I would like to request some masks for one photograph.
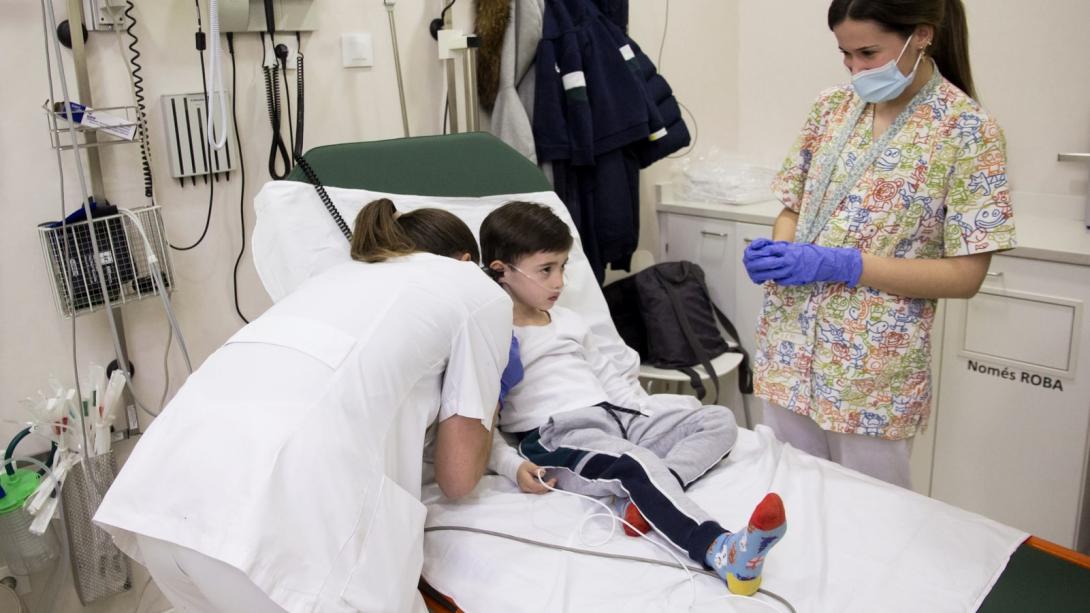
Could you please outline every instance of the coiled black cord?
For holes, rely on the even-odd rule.
[[[282,82],[284,90],[284,100],[286,111],[288,134],[289,141],[288,142],[289,149],[293,152],[295,151],[295,139],[292,121],[291,95],[289,81],[287,73],[287,58],[289,51],[288,47],[283,44],[275,45],[274,51],[281,71]]]
[[[294,144],[293,157],[297,159],[301,158],[303,154],[304,109],[304,57],[302,53],[297,50],[296,66],[297,74],[297,110],[295,140]]]
[[[268,111],[272,130],[268,167],[270,176],[275,180],[284,179],[289,173],[291,169],[291,158],[284,142],[281,130],[281,113],[279,75],[277,71],[277,66],[267,66],[263,60]],[[282,163],[283,171],[278,173],[276,166],[278,155]],[[262,40],[263,54],[265,49],[264,40]]]
[[[344,236],[351,242],[352,237],[352,233],[347,224],[336,208],[317,175],[310,165],[306,161],[302,156],[297,156],[295,160],[298,165],[303,171],[309,181],[315,188],[325,207]]]
[[[266,66],[264,72],[269,116],[272,129],[272,140],[270,146],[268,169],[271,177],[276,180],[284,179],[290,171],[290,158],[280,130],[281,118],[281,112],[279,88],[279,75],[276,67]],[[279,172],[276,167],[279,156],[283,170]]]
[[[141,159],[145,195],[148,199],[153,197],[153,179],[150,161],[150,145],[148,134],[146,118],[147,114],[141,70],[142,66],[138,61],[141,55],[136,46],[139,41],[138,36],[133,31],[137,23],[134,13],[135,7],[132,0],[127,0],[125,9],[123,13],[129,22],[125,30],[131,41],[128,46],[131,54],[129,61],[132,67],[133,86],[139,124],[142,138],[140,143]]]

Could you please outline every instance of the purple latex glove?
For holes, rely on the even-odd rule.
[[[519,342],[516,336],[512,336],[510,345],[508,362],[501,376],[500,385],[500,395],[499,399],[501,404],[512,388],[520,382],[524,376],[524,368],[521,360]]]
[[[771,253],[766,251],[767,247],[778,242],[767,238],[760,237],[751,241],[744,251],[743,263],[750,278],[754,283],[761,284],[769,278],[762,273],[770,269],[782,267],[782,262],[778,259],[765,259],[771,256]]]
[[[763,243],[756,248],[757,240],[747,249],[744,264],[751,279],[758,284],[770,280],[782,285],[801,285],[819,282],[839,282],[854,287],[858,283],[862,270],[862,258],[859,249],[825,247],[804,243],[777,241]]]

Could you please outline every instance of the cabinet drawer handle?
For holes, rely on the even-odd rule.
[[[705,236],[724,238],[728,238],[730,234],[720,232],[716,232],[701,230],[701,234]]]
[[[988,277],[995,278],[1003,277],[1004,273],[1002,272],[992,272],[990,271],[986,273],[987,278]]]

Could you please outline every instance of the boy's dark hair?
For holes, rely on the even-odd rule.
[[[540,252],[568,252],[574,243],[569,226],[546,206],[541,204],[521,201],[513,201],[505,204],[490,213],[484,220],[480,229],[482,263],[487,269],[490,263],[497,260],[512,263],[523,257]]]

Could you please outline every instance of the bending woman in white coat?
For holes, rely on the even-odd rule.
[[[435,477],[446,496],[457,497],[472,491],[487,464],[501,373],[506,364],[512,330],[510,298],[478,269],[479,252],[471,231],[452,214],[430,208],[399,215],[389,200],[368,204],[356,219],[351,260],[310,280],[231,338],[194,373],[148,430],[113,483],[95,517],[125,552],[146,566],[158,585],[179,611],[424,611],[416,588],[421,566],[425,508],[419,501],[425,431],[436,420]]]

